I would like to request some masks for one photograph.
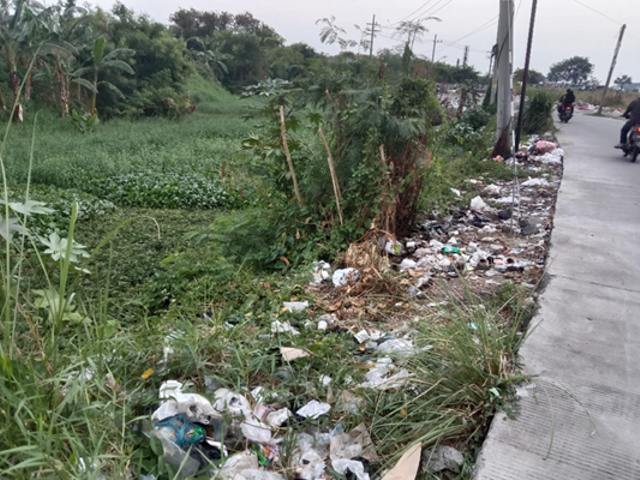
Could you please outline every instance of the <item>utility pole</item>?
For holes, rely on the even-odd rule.
[[[512,0],[500,0],[500,10],[498,36],[497,73],[497,143],[494,149],[493,156],[501,155],[506,158],[510,155],[511,149],[510,135],[513,125],[513,97],[512,74],[513,26],[514,5]]]
[[[464,52],[463,63],[463,68],[466,68],[468,64],[469,46],[465,46]]]
[[[432,63],[435,63],[435,58],[437,43],[442,43],[441,39],[439,42],[437,39],[437,33],[434,37],[433,45],[432,58]]]
[[[370,51],[370,59],[372,58],[373,54],[373,50],[374,40],[376,29],[376,17],[374,13],[371,25],[371,30]]]
[[[529,31],[527,48],[523,76],[520,105],[519,110],[517,127],[515,137],[515,148],[519,150],[520,146],[521,130],[523,121],[523,117],[528,77],[530,65],[534,29],[537,10],[537,6],[538,0],[533,0]]]
[[[459,57],[456,61],[456,68],[459,69],[460,67],[460,61]]]
[[[612,76],[617,62],[617,58],[619,53],[624,35],[626,28],[626,24],[621,27],[621,28],[617,44],[609,73],[607,79],[602,99],[599,106],[598,114],[601,114],[606,97],[607,92],[609,88]]]

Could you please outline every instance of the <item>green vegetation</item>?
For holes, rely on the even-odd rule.
[[[23,122],[11,121],[11,111],[1,112],[8,133],[0,146],[0,165],[4,174],[0,306],[0,478],[124,478],[145,473],[162,480],[176,479],[175,468],[164,463],[157,445],[140,434],[141,423],[157,400],[158,386],[168,378],[192,383],[192,391],[205,392],[205,377],[244,395],[259,385],[278,395],[279,402],[294,410],[312,399],[333,399],[331,414],[314,421],[291,420],[275,469],[293,479],[291,435],[315,426],[326,430],[340,420],[346,430],[366,420],[380,457],[372,466],[377,472],[390,465],[404,448],[418,441],[429,447],[446,441],[470,449],[459,478],[470,478],[474,451],[496,409],[511,397],[516,380],[515,357],[530,310],[523,307],[527,292],[509,284],[496,298],[480,300],[472,291],[448,299],[444,309],[417,312],[397,274],[390,270],[377,280],[385,292],[348,300],[376,317],[359,313],[353,321],[384,330],[387,317],[412,321],[408,312],[420,316],[411,338],[420,350],[406,366],[412,375],[412,388],[389,391],[356,388],[370,367],[346,330],[318,331],[313,320],[330,308],[323,293],[306,289],[313,261],[321,259],[338,263],[349,246],[377,232],[400,236],[410,231],[420,211],[445,210],[459,200],[450,189],[461,189],[466,178],[507,178],[512,174],[504,165],[486,159],[492,145],[492,115],[476,106],[473,94],[478,72],[415,59],[410,44],[425,30],[422,25],[404,25],[404,55],[386,51],[372,60],[348,49],[367,45],[344,37],[334,20],[324,22],[323,36],[344,46],[342,54],[329,58],[302,44],[285,45],[280,35],[249,14],[179,10],[168,29],[117,4],[111,13],[76,8],[72,3],[46,8],[21,0],[0,6],[0,31],[14,40],[1,45],[0,84],[23,109]],[[449,122],[436,97],[435,81],[458,82],[467,90],[470,110]],[[305,348],[313,355],[290,363],[281,358],[280,346]],[[309,300],[312,306],[303,314],[283,310],[283,301]],[[301,335],[271,332],[275,320],[291,322]],[[357,413],[346,396],[354,390],[359,398]],[[17,23],[24,27],[29,41],[17,35]],[[46,68],[29,69],[35,59]],[[319,378],[332,376],[330,388]]]
[[[582,85],[587,83],[594,69],[594,65],[590,62],[588,58],[576,56],[554,64],[550,68],[550,69],[547,79],[552,82],[560,82],[572,85]]]
[[[522,130],[526,134],[537,134],[551,131],[555,128],[553,122],[552,113],[557,102],[557,95],[552,92],[540,89],[536,89],[526,92],[528,93],[524,108]]]

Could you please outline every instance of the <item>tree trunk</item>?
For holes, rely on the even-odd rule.
[[[55,69],[55,74],[57,78],[59,86],[59,97],[61,108],[61,113],[63,117],[69,116],[69,107],[70,97],[69,80],[65,73],[61,62],[57,58]]]
[[[11,71],[10,76],[10,83],[13,96],[13,102],[15,103],[19,103],[19,98],[21,81],[16,71]]]
[[[29,72],[25,80],[24,92],[24,96],[25,102],[29,102],[30,100],[32,89],[32,76],[31,72]]]
[[[97,67],[94,73],[94,89],[92,101],[91,113],[92,115],[96,113],[97,90],[98,80],[98,72]]]
[[[10,74],[10,80],[13,97],[15,108],[15,110],[13,118],[13,122],[19,123],[23,123],[23,112],[22,107],[19,101],[20,87],[21,84],[20,79],[16,71],[12,71]]]
[[[0,107],[4,110],[6,110],[6,103],[2,90],[1,85],[0,88]]]

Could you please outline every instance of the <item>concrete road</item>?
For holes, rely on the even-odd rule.
[[[549,265],[550,281],[541,298],[541,307],[521,352],[525,372],[533,377],[532,384],[523,391],[520,416],[513,421],[500,414],[494,421],[476,468],[475,480],[640,480],[640,162],[632,164],[613,148],[619,137],[621,121],[578,114],[568,125],[562,125],[559,138],[566,153],[564,176],[558,199]]]

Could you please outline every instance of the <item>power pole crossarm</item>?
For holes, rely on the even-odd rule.
[[[618,40],[614,54],[610,70],[607,79],[602,99],[599,106],[598,114],[601,114],[612,77],[617,62],[617,58],[621,47],[622,42],[626,29],[626,24],[621,27],[621,28]]]

